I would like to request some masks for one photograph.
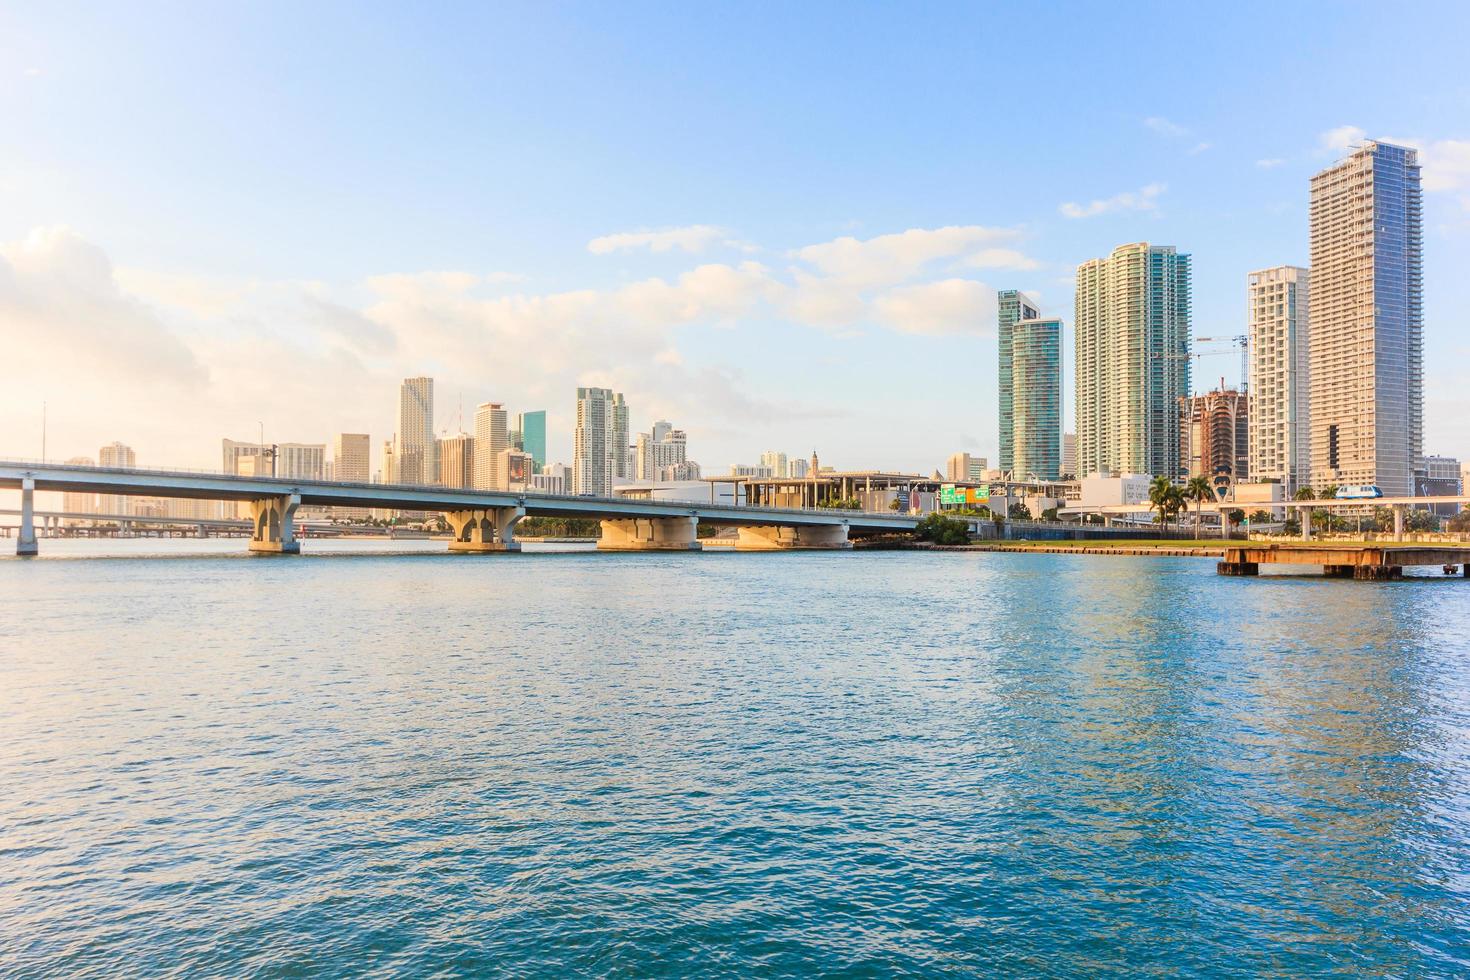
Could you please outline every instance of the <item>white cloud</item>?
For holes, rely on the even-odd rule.
[[[964,334],[989,336],[993,331],[996,313],[996,291],[989,286],[973,280],[954,278],[940,281],[892,289],[878,297],[875,304],[878,319],[886,325],[906,333],[943,336]]]
[[[1096,199],[1085,205],[1067,201],[1058,208],[1065,217],[1077,219],[1092,217],[1120,211],[1145,211],[1157,209],[1157,198],[1166,190],[1166,185],[1159,183],[1152,183],[1136,191],[1123,192],[1105,199]]]
[[[1197,155],[1210,149],[1212,146],[1211,142],[1202,141],[1197,143],[1188,151],[1189,155]]]
[[[180,337],[161,320],[155,310],[120,287],[108,255],[69,229],[57,227],[34,230],[23,242],[0,245],[0,349],[6,350],[9,372],[32,369],[60,356],[69,366],[88,367],[112,375],[114,383],[148,386],[160,382],[190,386],[206,381],[206,371]]]
[[[1470,189],[1470,140],[1425,140],[1385,138],[1386,142],[1418,148],[1423,190],[1428,191],[1456,191],[1462,189]]]
[[[733,239],[725,229],[710,225],[692,225],[683,227],[658,230],[643,230],[611,234],[592,239],[587,246],[591,253],[601,255],[635,249],[646,249],[655,253],[664,253],[677,249],[693,254],[699,254],[716,245],[722,245],[745,251],[754,250],[747,244]]]
[[[1280,166],[1286,162],[1283,158],[1264,158],[1257,160],[1255,164],[1258,168],[1265,169],[1273,169]]]
[[[1183,137],[1189,134],[1189,129],[1160,116],[1152,116],[1144,119],[1143,124],[1150,129],[1162,135],[1173,137]]]
[[[1014,249],[1002,248],[986,248],[964,258],[961,262],[963,266],[974,268],[987,268],[1021,270],[1030,270],[1039,268],[1040,262]]]
[[[854,285],[871,287],[901,282],[918,274],[934,261],[963,255],[982,246],[1011,241],[1019,237],[1019,232],[1013,229],[968,225],[926,229],[916,228],[863,240],[848,236],[798,249],[794,256],[815,267],[821,275]]]
[[[1366,137],[1366,131],[1359,127],[1350,125],[1343,125],[1327,131],[1320,134],[1318,141],[1319,149],[1324,153],[1336,156],[1342,156],[1351,150],[1353,146],[1361,142]]]

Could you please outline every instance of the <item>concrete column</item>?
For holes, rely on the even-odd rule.
[[[607,519],[601,522],[601,536],[596,548],[606,551],[650,551],[654,550],[693,551],[703,549],[697,538],[697,517]]]
[[[249,502],[253,533],[247,549],[252,552],[266,554],[300,554],[300,544],[294,536],[294,515],[300,504],[300,494],[289,494],[253,500]]]
[[[17,541],[16,555],[21,556],[35,556],[39,552],[34,523],[34,479],[24,478],[22,482],[22,496],[21,519]]]
[[[605,520],[601,522],[601,535],[598,545],[598,550],[631,551],[660,550],[702,550],[697,538],[697,518],[692,516],[667,518],[634,518]]]
[[[848,534],[848,524],[843,523],[831,525],[806,525],[793,527],[779,526],[743,526],[739,528],[735,551],[760,551],[806,549],[848,549],[852,547]]]
[[[1400,504],[1396,504],[1392,506],[1394,522],[1394,540],[1402,543],[1404,534],[1404,517],[1405,505]]]
[[[449,546],[450,552],[481,553],[519,551],[521,546],[514,538],[515,525],[526,515],[523,505],[513,507],[487,508],[445,512],[443,516],[453,529],[453,538]]]
[[[1312,511],[1311,507],[1300,508],[1301,520],[1301,538],[1305,541],[1311,539]]]

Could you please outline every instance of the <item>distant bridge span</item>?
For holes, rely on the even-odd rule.
[[[33,495],[36,490],[237,501],[249,503],[251,516],[250,551],[293,555],[301,549],[293,529],[295,512],[302,505],[429,511],[441,513],[453,530],[452,551],[484,552],[520,550],[514,535],[515,525],[526,516],[586,518],[602,521],[601,550],[698,550],[697,526],[701,523],[738,528],[740,551],[851,547],[851,537],[911,531],[920,518],[906,514],[818,509],[751,507],[726,504],[551,495],[526,492],[467,490],[437,487],[334,482],[18,461],[0,461],[0,488],[22,491],[21,526],[16,553],[37,554]]]

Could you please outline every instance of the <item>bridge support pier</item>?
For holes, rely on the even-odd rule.
[[[652,550],[689,551],[701,550],[702,546],[697,539],[697,517],[608,519],[601,522],[601,536],[597,546],[598,550],[613,551],[648,551]]]
[[[1342,578],[1349,578],[1354,577],[1355,566],[1351,565],[1323,565],[1323,573],[1325,577]]]
[[[21,556],[36,556],[39,552],[34,523],[34,480],[26,477],[22,482],[22,495],[21,520],[17,540],[16,555]]]
[[[1397,504],[1392,506],[1394,526],[1394,542],[1402,542],[1404,537],[1404,527],[1405,505]]]
[[[742,526],[738,528],[738,537],[734,548],[738,551],[759,551],[809,549],[850,549],[852,545],[848,535],[848,524],[835,525],[781,526]]]
[[[450,525],[454,535],[449,546],[450,552],[469,553],[483,553],[519,551],[522,545],[514,539],[514,527],[525,515],[525,508],[521,506],[511,507],[487,508],[444,512],[443,516]]]
[[[1365,565],[1355,567],[1353,574],[1354,580],[1382,581],[1402,579],[1402,566],[1392,565]]]
[[[300,504],[300,494],[288,494],[252,500],[249,504],[252,523],[252,533],[248,548],[251,552],[263,554],[300,554],[300,544],[294,534],[294,515]]]

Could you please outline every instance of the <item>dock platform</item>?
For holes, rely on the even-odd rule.
[[[1448,575],[1457,572],[1470,579],[1470,548],[1448,545],[1256,545],[1226,546],[1223,560],[1217,564],[1218,574],[1230,576],[1257,576],[1262,564],[1296,564],[1321,566],[1325,576],[1380,581],[1402,578],[1405,566],[1440,566]]]

